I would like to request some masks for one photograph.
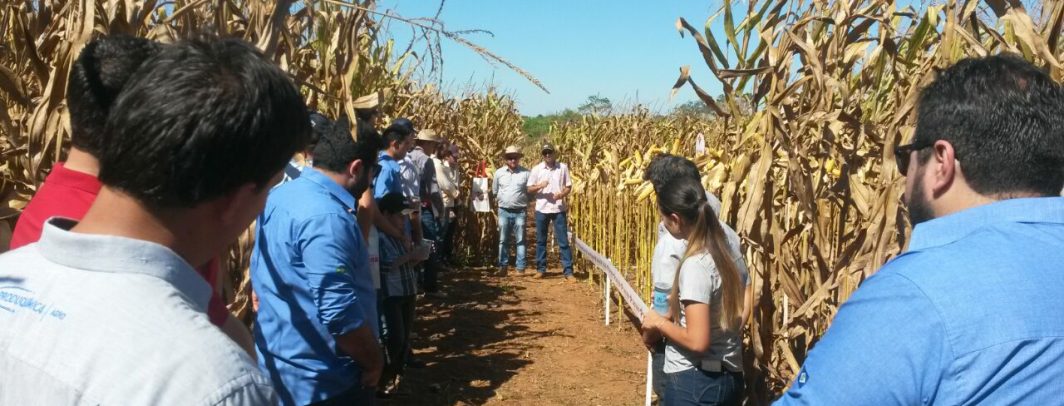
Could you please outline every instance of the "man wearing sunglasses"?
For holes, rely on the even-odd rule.
[[[840,309],[828,331],[809,354],[793,385],[778,403],[784,404],[1059,404],[1064,365],[1064,213],[1064,198],[1056,197],[1064,184],[1064,92],[1047,74],[1016,56],[1001,55],[977,59],[964,59],[943,72],[921,93],[914,143],[895,148],[897,162],[906,182],[904,200],[914,227],[908,249],[867,280]]]
[[[542,278],[546,272],[546,250],[548,229],[553,221],[555,238],[559,247],[565,280],[570,282],[575,281],[573,277],[572,256],[568,238],[567,215],[567,205],[565,200],[572,188],[572,182],[569,171],[568,166],[557,161],[555,148],[550,144],[544,144],[541,149],[543,161],[532,169],[528,182],[528,192],[535,195],[536,249],[536,259],[537,271],[536,278]]]

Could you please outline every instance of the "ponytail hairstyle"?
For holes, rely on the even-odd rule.
[[[690,234],[686,236],[687,247],[674,278],[669,301],[669,305],[674,321],[678,323],[680,306],[679,293],[679,278],[683,263],[691,257],[704,251],[709,251],[721,279],[721,304],[719,324],[725,330],[731,330],[739,327],[742,310],[743,286],[739,270],[729,252],[727,240],[717,216],[707,199],[705,190],[697,179],[675,178],[658,190],[657,197],[660,210],[666,216],[675,214],[686,224],[692,226]]]

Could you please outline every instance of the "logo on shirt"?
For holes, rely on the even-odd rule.
[[[807,372],[803,370],[798,377],[797,382],[800,388],[801,387],[808,381],[808,374]]]
[[[336,272],[340,274],[343,274],[347,272],[347,270],[344,266],[340,266],[336,268]]]
[[[32,312],[44,316],[49,316],[61,320],[66,317],[65,312],[55,308],[49,304],[41,302],[33,295],[33,292],[27,289],[15,286],[0,286],[0,310],[4,310],[11,313],[15,313],[21,310]]]

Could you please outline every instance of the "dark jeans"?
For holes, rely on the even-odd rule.
[[[431,241],[433,246],[428,260],[423,264],[424,274],[424,290],[429,293],[433,293],[438,291],[438,274],[439,260],[438,256],[439,234],[439,225],[435,218],[434,214],[430,208],[422,208],[421,213],[421,221],[423,238]]]
[[[572,254],[568,238],[567,213],[563,212],[559,213],[542,213],[537,211],[535,214],[536,230],[536,259],[537,271],[540,273],[545,273],[547,265],[546,253],[547,235],[547,229],[552,221],[554,224],[554,231],[555,239],[559,247],[564,275],[569,276],[573,275]]]
[[[667,384],[665,390],[664,406],[711,405],[741,405],[744,383],[741,374],[730,372],[708,372],[693,368],[678,373],[666,374]]]
[[[375,405],[376,401],[375,390],[370,388],[361,388],[356,382],[356,386],[336,396],[326,400],[309,404],[312,406],[335,406],[358,405]]]
[[[443,223],[443,229],[441,232],[441,240],[440,259],[447,264],[453,260],[454,238],[457,228],[457,217],[453,218],[447,217]],[[455,211],[455,209],[448,209],[448,211]]]
[[[383,371],[380,385],[382,386],[391,381],[395,376],[402,375],[405,363],[410,352],[410,334],[414,320],[416,296],[385,297],[381,310],[387,329],[384,340],[385,348],[386,364]]]

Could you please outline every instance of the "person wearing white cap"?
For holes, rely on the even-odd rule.
[[[528,170],[520,165],[520,160],[523,155],[519,147],[513,145],[506,147],[503,156],[507,165],[495,170],[491,189],[499,207],[498,220],[500,231],[498,267],[501,275],[505,275],[508,264],[510,235],[512,231],[515,237],[516,253],[515,265],[518,274],[522,274],[526,267],[525,226],[528,202],[528,190],[527,185],[530,174]]]

